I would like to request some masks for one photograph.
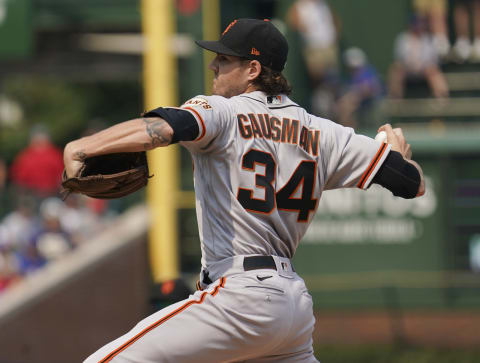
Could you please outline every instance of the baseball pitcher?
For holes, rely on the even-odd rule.
[[[165,308],[139,322],[132,330],[93,353],[85,362],[92,362],[317,362],[312,347],[313,317],[312,300],[302,279],[297,274],[291,260],[301,239],[313,218],[323,191],[338,188],[368,188],[374,182],[403,198],[413,198],[423,195],[425,190],[422,170],[411,158],[411,151],[400,129],[394,129],[388,124],[379,128],[387,133],[387,143],[380,142],[330,121],[310,114],[288,97],[291,88],[282,74],[288,53],[288,42],[270,21],[238,18],[227,27],[218,41],[198,41],[197,45],[217,54],[209,67],[214,73],[213,95],[192,98],[179,107],[160,107],[147,113],[141,118],[123,122],[91,136],[70,142],[64,150],[65,174],[70,178],[77,176],[88,158],[115,153],[140,152],[179,143],[190,151],[193,160],[197,215],[202,253],[202,267],[197,291],[187,299]]]

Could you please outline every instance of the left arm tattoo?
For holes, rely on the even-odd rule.
[[[142,118],[146,125],[146,131],[150,138],[152,142],[144,144],[146,150],[154,148],[161,146],[165,146],[169,144],[171,140],[169,136],[165,132],[167,124],[163,119],[159,118]]]

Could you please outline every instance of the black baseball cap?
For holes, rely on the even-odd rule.
[[[279,30],[268,20],[248,19],[244,18],[232,21],[224,31],[218,41],[196,41],[196,44],[203,48],[217,53],[245,58],[259,61],[263,65],[279,72],[283,70],[287,59],[288,51],[288,44],[285,38]]]

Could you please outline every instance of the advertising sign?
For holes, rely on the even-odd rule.
[[[319,203],[318,210],[306,234],[302,240],[295,257],[297,271],[308,274],[327,274],[384,271],[431,271],[445,268],[443,249],[444,234],[442,230],[442,204],[445,198],[440,198],[443,186],[439,168],[434,161],[424,161],[423,165],[426,182],[426,194],[419,198],[408,200],[393,196],[391,192],[375,184],[365,191],[354,188],[325,191]]]

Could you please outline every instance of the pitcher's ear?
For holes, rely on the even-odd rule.
[[[255,80],[259,75],[261,72],[262,66],[259,61],[255,60],[251,60],[249,63],[249,69],[248,80],[251,81]]]

